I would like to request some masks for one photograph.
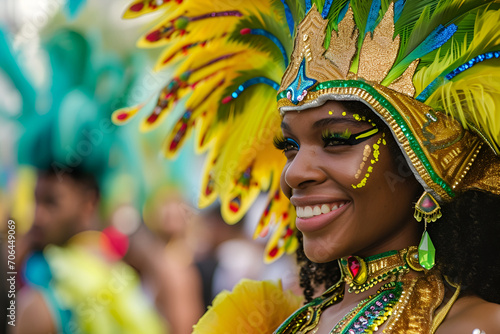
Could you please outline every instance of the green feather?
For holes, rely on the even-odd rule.
[[[459,50],[453,47],[457,42],[462,43],[466,35],[470,36],[473,29],[470,15],[476,16],[478,12],[484,10],[490,1],[482,0],[472,0],[468,1],[456,0],[442,0],[440,1],[430,1],[420,14],[416,12],[415,3],[409,2],[404,8],[401,17],[396,24],[395,34],[401,36],[400,49],[395,64],[382,84],[387,85],[400,76],[406,69],[409,63],[416,59],[409,59],[407,56],[414,50],[441,24],[447,26],[452,23],[458,26],[460,33],[454,38],[452,38],[437,50],[429,51],[429,55],[423,56],[425,60],[419,64],[418,70],[431,63],[437,54],[438,50],[440,55],[444,56],[449,49]],[[412,15],[408,14],[409,9],[415,11]]]
[[[338,23],[337,25],[338,20],[337,19],[341,11],[345,6],[349,0],[341,0],[339,1],[335,1],[331,6],[329,14],[327,17],[328,21],[329,21],[328,25],[326,29],[326,33],[325,44],[324,42],[325,49],[328,49],[330,43],[331,37],[333,30],[338,31]]]
[[[287,3],[289,7],[295,22],[300,22],[304,19],[305,15],[305,4],[304,0],[286,0],[286,4]]]
[[[422,39],[427,36],[440,24],[447,25],[451,23],[457,24],[469,11],[476,11],[480,8],[486,6],[487,2],[483,0],[470,0],[466,1],[458,0],[445,0],[447,1],[442,1],[437,5],[435,10],[428,19],[420,20],[416,23],[408,42],[406,51],[406,55],[408,54],[424,40]]]

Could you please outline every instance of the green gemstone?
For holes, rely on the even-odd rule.
[[[435,264],[435,249],[430,237],[426,231],[424,231],[418,250],[419,258],[419,262],[421,266],[428,270],[432,268]]]

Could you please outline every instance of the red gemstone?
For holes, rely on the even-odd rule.
[[[226,104],[232,100],[232,97],[230,96],[228,96],[222,99],[222,104]]]
[[[142,10],[144,6],[144,4],[142,3],[139,3],[132,5],[130,8],[131,11],[138,12]]]
[[[429,196],[425,196],[421,204],[422,208],[426,209],[426,211],[432,211],[436,206],[435,204]]]
[[[355,257],[351,256],[347,259],[348,261],[348,267],[353,277],[356,277],[358,275],[360,268],[360,264],[358,260]]]

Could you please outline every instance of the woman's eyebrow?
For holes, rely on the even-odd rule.
[[[290,131],[290,126],[286,123],[283,121],[281,123],[281,128],[282,130],[286,130]]]
[[[315,122],[312,126],[314,128],[322,128],[329,125],[334,124],[340,124],[342,123],[350,125],[359,125],[360,121],[353,119],[355,118],[343,117],[330,117],[322,119],[321,119]]]
[[[350,125],[359,125],[360,121],[356,120],[352,118],[342,117],[329,117],[327,118],[321,119],[315,122],[312,126],[314,128],[320,128],[333,124],[342,124],[342,123]],[[282,121],[281,124],[281,129],[283,130],[290,131],[291,127],[286,122]]]

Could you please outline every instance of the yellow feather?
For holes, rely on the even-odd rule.
[[[154,7],[149,6],[150,1],[146,0],[140,0],[136,1],[129,5],[123,16],[124,19],[130,19],[134,18],[154,12],[161,10],[169,11],[173,11],[173,6],[180,6],[176,1],[164,1],[161,5]]]
[[[291,314],[302,305],[303,296],[294,295],[290,290],[284,291],[280,282],[264,281],[253,281],[244,279],[234,287],[232,292],[224,291],[219,294],[214,300],[212,305],[205,314],[194,327],[193,334],[210,334],[215,333],[222,334],[245,333],[271,333]]]
[[[500,64],[500,60],[490,60],[490,61],[475,65],[443,86],[430,97],[429,102],[433,105],[439,105],[449,114],[461,121],[465,128],[472,126],[479,130],[486,138],[497,154],[500,153],[499,145],[500,141],[500,97],[500,82],[497,69]]]
[[[500,77],[496,65],[499,61],[494,58],[475,65],[456,76],[437,89],[425,102],[437,110],[444,110],[460,121],[465,128],[475,128],[482,134],[496,152],[500,154],[500,113]],[[475,26],[475,32],[471,43],[468,47],[465,41],[460,44],[457,40],[445,56],[437,54],[434,62],[429,66],[417,72],[414,78],[415,87],[418,95],[436,78],[449,73],[476,56],[492,50],[495,46],[500,44],[500,11],[487,11],[477,15]]]

